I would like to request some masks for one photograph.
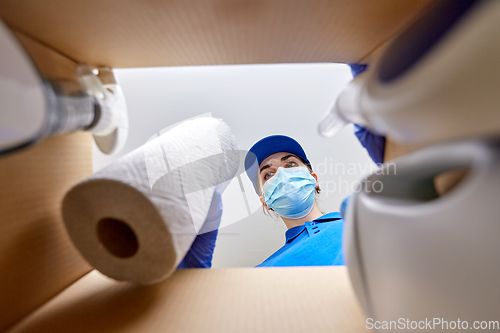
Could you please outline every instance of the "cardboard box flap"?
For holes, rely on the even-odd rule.
[[[358,62],[398,32],[421,13],[433,0],[415,0],[411,1],[391,0],[330,0],[275,0],[202,0],[141,1],[125,0],[76,0],[72,1],[58,0],[37,1],[33,0],[5,0],[0,3],[0,17],[12,27],[80,62],[87,62],[93,65],[106,65],[114,68],[129,67],[271,63],[328,62]]]
[[[147,332],[215,332],[220,333],[247,332],[251,333],[302,332],[367,332],[365,318],[351,288],[346,267],[287,267],[283,268],[188,269],[176,271],[169,279],[157,285],[142,287],[112,280],[95,271],[82,278],[13,328],[9,333],[44,332],[92,332],[96,333],[123,332]]]

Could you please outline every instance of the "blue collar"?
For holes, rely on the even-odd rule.
[[[329,222],[325,220],[336,219],[334,220],[343,218],[342,217],[340,213],[341,212],[333,212],[326,214],[322,216],[321,217],[314,220],[316,222]]]
[[[305,225],[300,225],[291,228],[286,231],[285,235],[286,239],[286,243],[290,242],[303,232],[305,229]],[[329,222],[329,221],[341,219],[341,214],[338,212],[333,212],[324,215],[312,221],[320,223],[327,222]]]
[[[290,242],[303,232],[305,229],[305,225],[298,225],[300,226],[296,226],[289,229],[285,232],[286,239],[286,243],[288,243]]]

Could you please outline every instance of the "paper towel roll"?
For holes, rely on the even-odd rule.
[[[204,223],[215,191],[221,193],[238,170],[239,158],[236,141],[228,126],[221,120],[206,117],[186,121],[120,159],[116,162],[91,176],[70,190],[64,198],[62,208],[65,225],[72,240],[85,259],[95,268],[112,278],[146,284],[156,283],[168,277],[184,257]]]

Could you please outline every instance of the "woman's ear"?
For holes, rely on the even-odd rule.
[[[272,209],[270,208],[269,208],[265,202],[264,197],[263,195],[259,197],[260,200],[263,206],[268,210]]]
[[[315,179],[317,183],[318,186],[319,184],[317,175],[313,172],[311,172],[311,174]]]
[[[319,183],[317,175],[313,172],[311,172],[311,175],[315,178],[316,182],[315,190],[317,194],[319,194],[321,190],[319,186]]]

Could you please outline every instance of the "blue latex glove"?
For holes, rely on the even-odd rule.
[[[354,132],[356,136],[362,145],[367,151],[372,160],[376,163],[380,164],[384,162],[385,147],[386,139],[384,136],[380,136],[373,133],[368,130],[360,125],[354,124]]]
[[[364,64],[347,64],[350,66],[353,77],[355,77],[366,70],[368,67],[368,65]]]
[[[210,268],[212,264],[212,259],[219,227],[222,215],[222,202],[220,193],[216,190],[213,196],[210,208],[203,226],[194,241],[190,249],[182,261],[178,266],[177,269],[192,268]]]
[[[190,249],[182,261],[178,266],[177,269],[192,268],[210,268],[212,264],[212,259],[218,232],[218,229],[217,229],[210,232],[198,235],[192,245]]]
[[[362,145],[368,152],[369,155],[375,163],[379,164],[383,162],[385,150],[385,145],[386,141],[385,137],[375,134],[371,132],[365,128],[359,125],[355,124],[354,127],[355,134],[358,139]],[[355,77],[367,69],[368,66],[363,64],[349,64],[353,77]]]

